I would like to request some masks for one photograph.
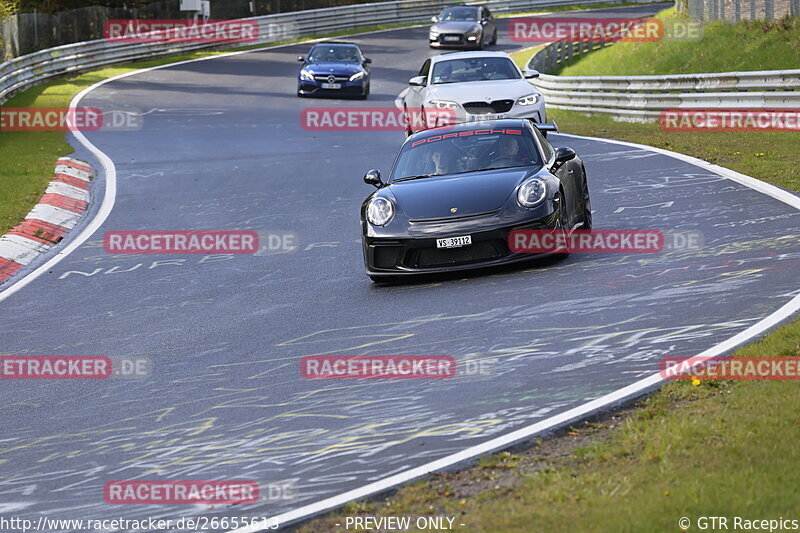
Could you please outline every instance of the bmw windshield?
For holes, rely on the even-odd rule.
[[[432,75],[432,84],[440,84],[496,80],[513,80],[522,79],[519,71],[510,59],[503,57],[471,57],[473,58],[452,59],[435,63]]]
[[[442,134],[428,136],[405,144],[402,149],[391,175],[391,181],[395,181],[495,169],[542,165],[539,153],[530,134],[526,130],[514,128],[491,129],[487,128],[456,132],[448,132],[444,129]]]

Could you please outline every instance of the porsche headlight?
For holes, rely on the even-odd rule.
[[[300,78],[304,80],[314,81],[314,77],[313,73],[307,70],[304,69],[300,71]]]
[[[352,75],[349,79],[351,81],[356,81],[363,78],[365,74],[365,72],[363,71],[359,71]]]
[[[432,100],[428,102],[430,106],[436,109],[442,109],[457,110],[460,106],[458,103],[450,101],[438,100]]]
[[[382,197],[376,197],[371,200],[367,206],[366,215],[367,220],[373,225],[378,226],[383,226],[390,222],[394,215],[394,207],[391,201]]]
[[[517,193],[517,201],[521,206],[529,208],[535,207],[542,203],[545,199],[547,194],[547,187],[545,181],[539,178],[533,177],[523,182],[520,186]]]
[[[537,92],[532,94],[528,95],[518,99],[517,104],[521,106],[524,106],[536,104],[539,100],[540,96]]]

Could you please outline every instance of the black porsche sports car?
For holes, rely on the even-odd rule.
[[[524,119],[502,120],[462,124],[427,130],[410,136],[402,146],[387,180],[383,180],[379,170],[370,170],[364,177],[365,182],[378,188],[362,203],[361,216],[364,256],[367,273],[374,282],[386,282],[397,276],[477,268],[530,259],[539,256],[528,253],[513,253],[508,247],[508,235],[512,230],[545,229],[590,229],[592,222],[591,207],[584,164],[571,148],[553,148],[543,136],[542,131],[557,131],[555,124],[536,124]]]

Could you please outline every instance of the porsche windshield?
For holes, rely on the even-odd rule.
[[[355,46],[347,45],[316,45],[308,57],[308,63],[359,63],[360,61],[358,50]]]
[[[453,59],[444,61],[440,61],[435,64],[433,69],[432,84],[438,84],[455,83],[494,80],[506,80],[521,79],[520,73],[510,59],[503,57],[473,57],[471,58]]]
[[[439,21],[478,21],[478,7],[451,7],[443,10],[439,16]]]
[[[529,132],[523,129],[508,128],[500,129],[492,129],[488,128],[448,133],[445,129],[441,135],[431,135],[405,145],[398,158],[391,177],[392,181],[503,168],[542,165],[539,153]]]

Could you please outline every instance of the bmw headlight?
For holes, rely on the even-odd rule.
[[[371,200],[367,206],[366,215],[367,219],[372,225],[379,226],[383,226],[390,222],[394,215],[394,207],[391,201],[382,197],[376,197]]]
[[[521,106],[524,106],[536,104],[539,100],[540,96],[537,92],[532,94],[528,95],[518,99],[517,104]]]
[[[460,106],[460,104],[451,101],[439,100],[432,100],[427,103],[435,109],[442,109],[457,110]]]
[[[361,79],[364,77],[365,73],[364,71],[359,71],[352,75],[349,79],[351,81],[356,81]]]
[[[300,79],[312,81],[314,80],[314,74],[310,71],[304,69],[300,71]]]
[[[521,206],[529,208],[536,207],[544,201],[547,195],[547,187],[545,181],[539,178],[533,177],[523,182],[520,186],[517,193],[517,201]]]

